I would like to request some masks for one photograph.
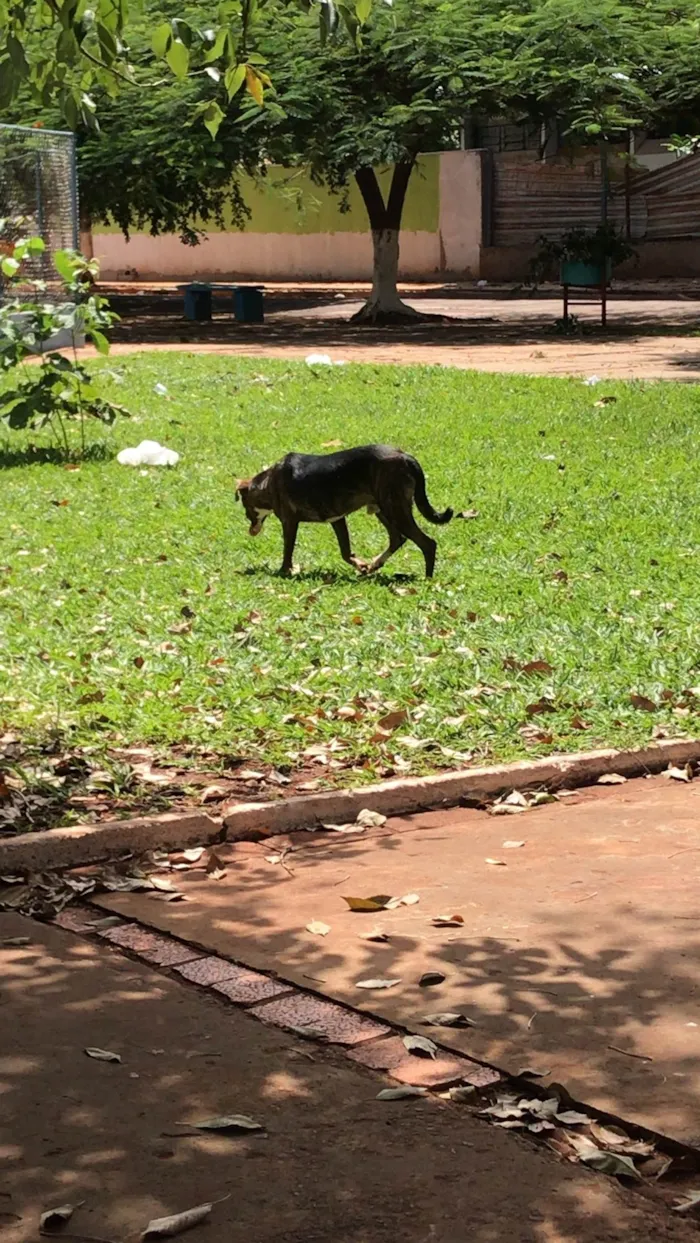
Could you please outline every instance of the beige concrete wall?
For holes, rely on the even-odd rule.
[[[443,274],[461,278],[478,277],[480,273],[480,258],[482,227],[482,202],[481,157],[478,151],[451,151],[441,153],[439,174],[440,202],[439,226],[441,251],[441,270]]]
[[[150,236],[146,234],[133,234],[128,244],[120,233],[93,234],[93,252],[100,261],[103,279],[119,280],[129,275],[142,280],[254,280],[265,281],[294,280],[354,281],[370,279],[372,270],[372,247],[370,233],[280,234],[246,232],[209,233],[198,247],[184,246],[176,235]],[[440,246],[438,233],[406,231],[401,234],[400,269],[403,277],[428,277],[440,268]]]
[[[184,280],[198,279],[224,281],[243,280],[276,281],[285,280],[366,281],[372,277],[372,252],[370,232],[347,228],[348,218],[339,214],[336,229],[320,232],[308,232],[308,221],[301,221],[298,233],[287,227],[284,232],[256,230],[256,211],[246,230],[209,231],[198,247],[184,246],[176,235],[153,236],[135,232],[127,243],[120,232],[93,230],[92,251],[100,261],[103,279]],[[431,280],[445,276],[478,277],[481,233],[481,165],[479,152],[453,151],[425,157],[429,173],[431,159],[438,163],[437,177],[428,178],[419,165],[406,213],[408,226],[400,235],[400,274],[403,279]],[[358,224],[364,224],[364,208],[357,215]],[[439,210],[435,210],[435,197],[439,197]]]

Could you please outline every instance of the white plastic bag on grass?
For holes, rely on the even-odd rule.
[[[322,365],[327,366],[335,365],[340,366],[345,365],[345,360],[336,360],[335,364],[329,354],[322,353],[312,353],[306,356],[305,361],[307,365],[312,366]]]
[[[132,466],[175,466],[179,460],[180,455],[176,452],[161,445],[157,441],[144,440],[136,447],[123,449],[117,456],[117,460],[120,464]]]

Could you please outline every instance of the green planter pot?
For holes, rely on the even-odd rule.
[[[605,264],[592,264],[570,260],[561,262],[560,273],[560,280],[562,284],[573,286],[601,286],[604,279],[610,279],[612,268],[611,261],[607,260]]]

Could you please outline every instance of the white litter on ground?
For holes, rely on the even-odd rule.
[[[166,448],[155,441],[144,440],[136,447],[124,448],[117,456],[117,460],[121,465],[138,466],[173,466],[178,463],[180,456],[176,451]]]
[[[320,365],[329,366],[333,365],[340,366],[346,365],[344,360],[337,360],[334,362],[328,354],[318,353],[313,353],[306,356],[305,361],[307,365],[312,366]]]
[[[592,375],[582,382],[586,386],[593,386],[601,382],[601,378],[596,375]]]

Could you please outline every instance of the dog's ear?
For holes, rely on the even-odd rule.
[[[240,500],[243,492],[247,490],[250,486],[250,479],[238,479],[236,483],[235,497],[236,502]]]

